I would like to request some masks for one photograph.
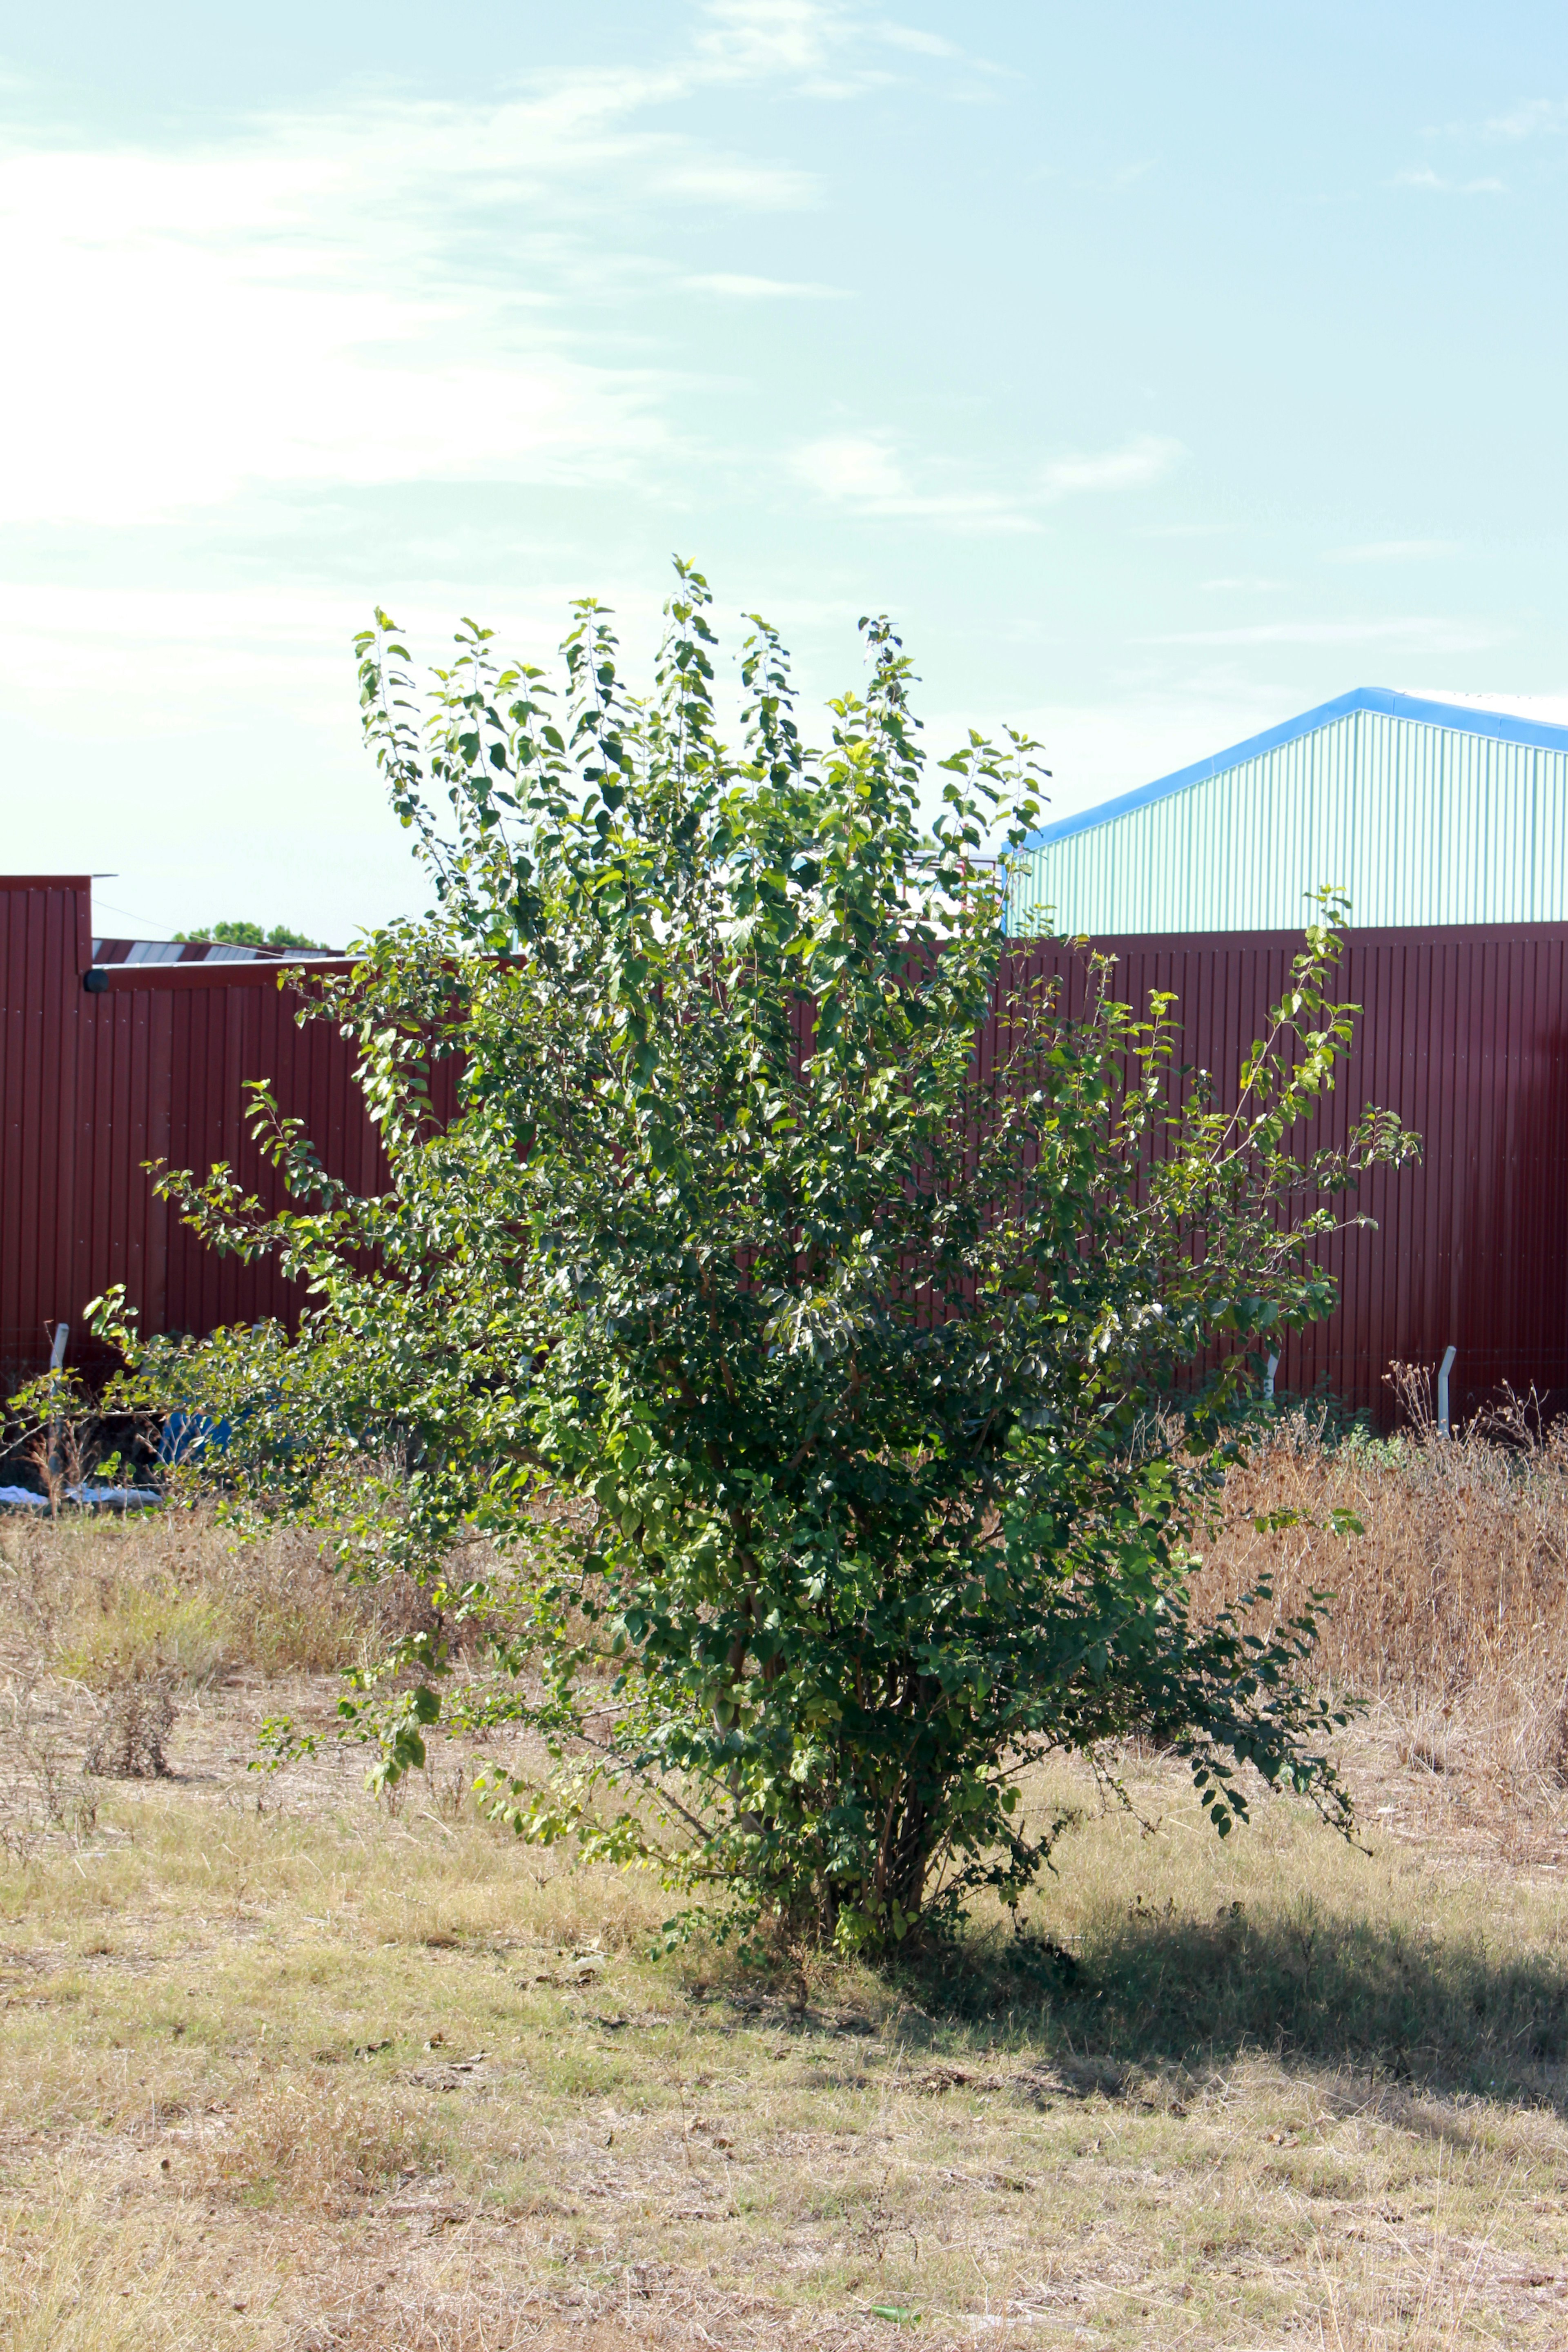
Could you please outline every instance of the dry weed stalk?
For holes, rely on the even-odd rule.
[[[89,1834],[97,1822],[97,1798],[85,1776],[75,1768],[60,1743],[46,1726],[46,1716],[34,1684],[13,1682],[0,1696],[0,1854],[16,1863],[30,1862],[52,1830],[76,1836]]]
[[[315,2075],[303,2082],[271,2082],[262,2085],[231,2133],[211,2142],[202,2153],[205,2185],[253,2202],[282,2201],[291,2209],[333,2215],[354,2210],[369,2194],[426,2169],[437,2151],[433,2133],[402,2107],[344,2093]]]
[[[124,1779],[165,1777],[169,1770],[165,1745],[174,1719],[174,1705],[166,1675],[137,1678],[112,1694],[105,1704],[86,1750],[83,1770],[89,1775]]]
[[[1514,1784],[1555,1782],[1563,1775],[1568,1692],[1568,1423],[1543,1426],[1531,1401],[1508,1397],[1500,1410],[1474,1420],[1461,1435],[1443,1439],[1428,1412],[1395,1439],[1327,1442],[1322,1415],[1306,1408],[1282,1418],[1268,1444],[1226,1483],[1224,1532],[1210,1546],[1198,1590],[1206,1606],[1219,1606],[1268,1570],[1281,1616],[1308,1606],[1313,1590],[1332,1591],[1320,1655],[1335,1685],[1393,1706],[1405,1727],[1405,1759],[1439,1771],[1464,1759]],[[1335,1509],[1352,1511],[1365,1531],[1345,1539],[1321,1526]],[[1279,1531],[1258,1531],[1255,1520],[1294,1510],[1305,1523]]]
[[[421,1597],[397,1580],[367,1591],[331,1572],[319,1539],[303,1530],[282,1530],[246,1541],[202,1508],[184,1508],[116,1520],[68,1520],[18,1524],[0,1536],[16,1650],[92,1690],[110,1694],[135,1681],[164,1676],[173,1687],[204,1685],[238,1669],[270,1676],[333,1672],[360,1661],[419,1616]]]

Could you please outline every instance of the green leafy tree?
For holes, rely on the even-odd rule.
[[[260,925],[245,919],[224,920],[205,928],[174,933],[174,940],[180,942],[209,942],[303,950],[328,951],[325,944],[279,924],[265,932]]]
[[[1082,1016],[1006,960],[994,834],[1016,845],[1036,814],[1037,746],[973,737],[937,769],[934,817],[900,645],[885,621],[866,624],[868,683],[833,703],[828,747],[805,748],[778,637],[756,618],[742,650],[742,742],[720,738],[707,586],[681,566],[650,695],[626,694],[606,613],[578,606],[559,700],[541,669],[497,664],[487,631],[466,624],[422,713],[407,655],[385,614],[359,643],[365,732],[436,880],[437,913],[378,936],[351,982],[323,988],[316,1011],[353,1034],[393,1172],[384,1196],[353,1199],[260,1089],[255,1130],[287,1178],[290,1206],[268,1218],[226,1169],[163,1181],[217,1247],[276,1252],[314,1300],[294,1341],[275,1328],[140,1353],[141,1391],[231,1417],[229,1473],[279,1510],[313,1515],[363,1574],[404,1564],[427,1585],[436,1616],[343,1706],[396,1775],[442,1709],[450,1614],[495,1608],[494,1581],[464,1576],[477,1538],[511,1564],[503,1668],[463,1719],[536,1726],[555,1759],[547,1780],[491,1771],[489,1800],[527,1836],[654,1864],[674,1885],[869,1951],[952,1917],[982,1886],[1015,1904],[1047,1859],[1051,1833],[1019,1811],[1020,1776],[1046,1753],[1153,1736],[1186,1757],[1218,1831],[1247,1813],[1248,1769],[1349,1820],[1327,1749],[1342,1717],[1310,1685],[1310,1616],[1265,1635],[1192,1610],[1193,1542],[1224,1453],[1247,1342],[1328,1312],[1334,1296],[1312,1249],[1363,1168],[1412,1149],[1394,1119],[1369,1110],[1340,1152],[1292,1155],[1351,1036],[1352,1010],[1329,998],[1334,936],[1314,927],[1231,1108],[1173,1083],[1171,1000],[1129,1009],[1096,958]],[[460,1113],[443,1131],[427,1116],[429,1056],[461,1054]],[[1173,1383],[1217,1349],[1222,1369],[1180,1418],[1166,1412]],[[994,1009],[1012,1043],[982,1081],[974,1037]]]

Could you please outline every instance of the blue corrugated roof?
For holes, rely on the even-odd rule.
[[[1361,688],[1142,787],[1029,835],[1023,846],[1035,849],[1100,825],[1234,768],[1361,709],[1558,751],[1568,751],[1568,727],[1376,688]]]

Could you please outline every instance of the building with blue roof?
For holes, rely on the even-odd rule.
[[[1346,895],[1355,928],[1568,922],[1568,703],[1362,688],[1134,791],[1037,832],[1015,861],[1007,924],[1012,935],[1118,935],[1274,931],[1301,928],[1310,895],[1327,884]]]

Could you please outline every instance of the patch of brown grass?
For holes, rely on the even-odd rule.
[[[1210,1546],[1197,1590],[1207,1606],[1232,1599],[1267,1571],[1273,1580],[1277,1614],[1290,1617],[1310,1605],[1314,1589],[1331,1591],[1318,1655],[1335,1685],[1390,1708],[1399,1723],[1403,1760],[1436,1775],[1467,1765],[1522,1790],[1555,1788],[1563,1780],[1568,1684],[1568,1422],[1542,1431],[1515,1408],[1444,1440],[1427,1420],[1392,1440],[1323,1444],[1319,1416],[1293,1413],[1226,1485],[1224,1531]],[[1324,1526],[1335,1509],[1352,1512],[1365,1532],[1341,1537]],[[1281,1512],[1300,1512],[1302,1524],[1278,1532],[1259,1531],[1253,1521]]]
[[[70,1518],[53,1524],[16,1521],[0,1530],[0,1568],[11,1638],[63,1676],[101,1694],[143,1679],[189,1688],[208,1685],[237,1670],[271,1678],[289,1673],[330,1674],[353,1664],[418,1603],[400,1587],[366,1591],[332,1573],[321,1545],[303,1531],[282,1530],[258,1541],[244,1541],[204,1509],[179,1510],[120,1519]]]
[[[273,2079],[260,2085],[227,2128],[205,2143],[196,2177],[201,2185],[258,2205],[282,2204],[292,2210],[331,2217],[353,2210],[371,2194],[426,2171],[438,2158],[442,2136],[402,2105],[350,2093],[316,2070],[297,2080]]]
[[[103,2225],[80,2181],[56,2181],[53,2194],[32,2209],[14,2204],[0,2209],[0,2338],[8,2352],[200,2352],[204,2339],[192,2317],[179,2310],[177,2254],[168,2230],[157,2230],[145,2241]]]
[[[53,1832],[74,1836],[90,1832],[96,1823],[97,1796],[78,1756],[54,1735],[46,1716],[56,1711],[39,1706],[34,1677],[22,1675],[0,1692],[0,1853],[14,1863],[26,1863]]]

